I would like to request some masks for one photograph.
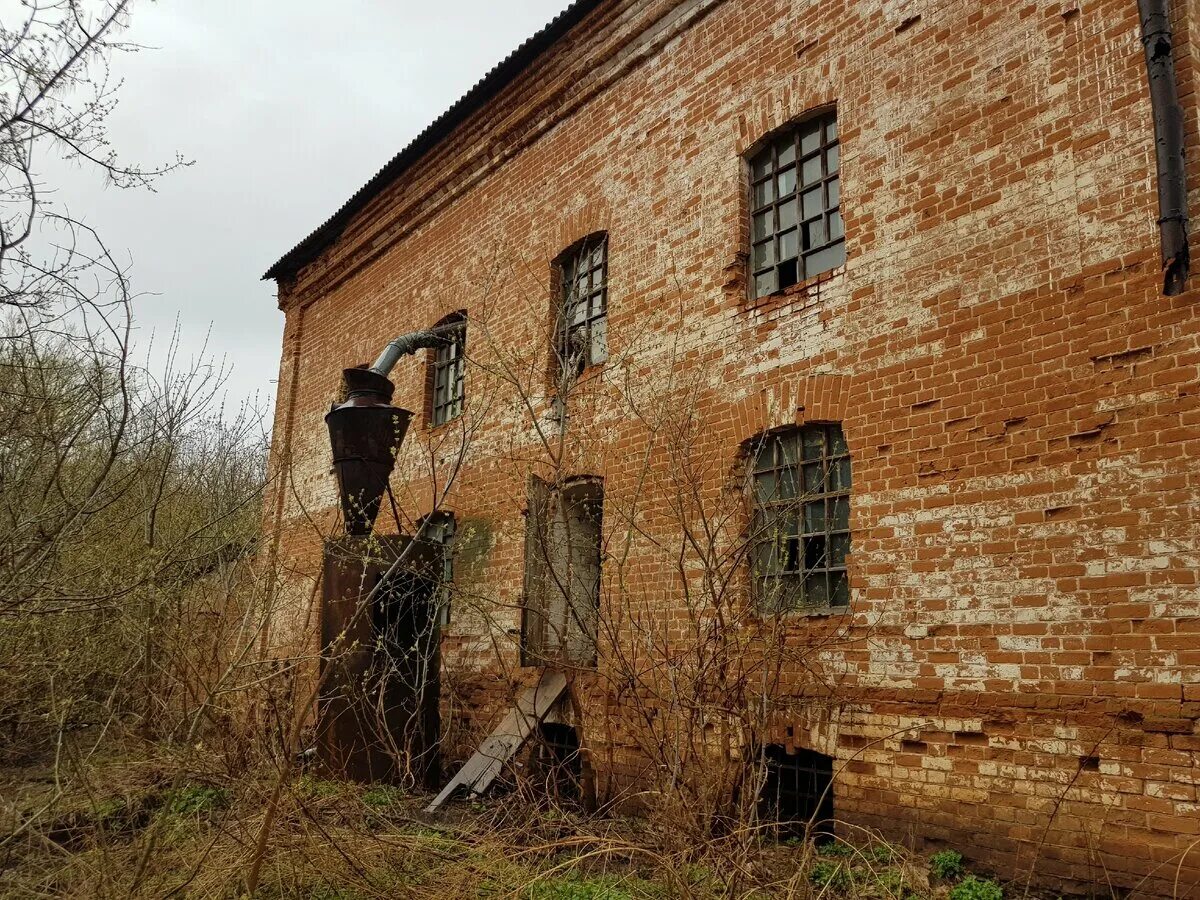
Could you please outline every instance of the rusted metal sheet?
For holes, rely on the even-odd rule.
[[[326,768],[355,780],[407,782],[433,787],[440,781],[437,750],[439,735],[439,662],[436,612],[438,577],[441,570],[440,548],[404,537],[378,537],[369,542],[355,537],[329,542],[325,551],[322,616],[322,671],[329,669],[318,703],[318,756]],[[389,570],[398,558],[402,563],[389,575]]]

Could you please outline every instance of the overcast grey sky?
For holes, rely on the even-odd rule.
[[[128,252],[135,290],[154,294],[138,302],[139,339],[145,343],[153,331],[160,345],[179,317],[185,354],[198,353],[210,328],[209,351],[234,366],[229,386],[230,401],[258,392],[264,402],[273,398],[283,319],[274,302],[274,283],[258,280],[269,265],[325,219],[390,158],[501,59],[565,7],[568,0],[457,0],[453,3],[371,0],[145,0],[135,4],[128,39],[155,48],[116,59],[115,69],[125,80],[120,105],[110,122],[113,145],[128,160],[146,164],[169,160],[176,151],[195,161],[192,167],[163,177],[156,193],[105,188],[96,174],[85,170],[53,173],[58,200],[99,230],[111,247]]]

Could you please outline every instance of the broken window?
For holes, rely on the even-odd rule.
[[[603,490],[601,479],[591,478],[576,479],[557,488],[531,475],[526,528],[525,595],[522,628],[523,665],[564,664],[589,667],[595,664],[600,582]]]
[[[434,348],[431,365],[431,376],[432,392],[430,421],[435,426],[444,424],[459,416],[462,412],[465,394],[464,386],[466,329],[466,319],[464,314],[458,313],[441,321],[438,325],[459,325],[450,331],[445,342]]]
[[[850,602],[846,561],[850,548],[849,512],[851,480],[851,462],[841,424],[813,424],[769,433],[756,442],[751,462],[752,511],[750,541],[753,581],[757,605],[764,614],[804,608],[846,608]]]
[[[438,511],[423,517],[419,522],[419,534],[424,540],[439,546],[441,550],[441,567],[438,594],[437,625],[446,626],[450,621],[451,588],[453,581],[453,542],[456,532],[456,519],[452,512]]]
[[[840,211],[839,145],[836,112],[832,110],[785,127],[750,158],[751,266],[753,297],[764,297],[843,264],[846,257],[843,222]]]
[[[828,836],[833,834],[833,761],[831,757],[811,750],[799,749],[789,754],[783,745],[767,745],[764,750],[765,779],[759,797],[759,815],[762,820],[779,823],[781,831],[791,834],[803,835],[811,824],[814,834]]]
[[[577,375],[589,366],[604,362],[607,358],[607,234],[599,233],[586,238],[562,254],[558,263],[561,293],[556,344],[561,374]]]

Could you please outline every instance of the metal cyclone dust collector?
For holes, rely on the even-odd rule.
[[[348,393],[345,403],[334,406],[326,416],[347,536],[364,537],[370,534],[395,463],[395,455],[405,436],[412,412],[391,405],[394,387],[387,376],[401,358],[415,354],[418,350],[443,346],[462,327],[459,322],[401,335],[390,342],[370,368],[349,368],[343,374]]]
[[[386,376],[370,369],[353,368],[343,371],[348,394],[345,402],[332,408],[325,418],[329,433],[341,507],[348,536],[363,537],[370,535],[395,462],[395,455],[405,436],[412,412],[390,405],[394,387]]]

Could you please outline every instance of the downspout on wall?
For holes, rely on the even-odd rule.
[[[1164,279],[1163,294],[1174,297],[1184,291],[1190,270],[1186,173],[1184,155],[1184,129],[1183,112],[1179,99],[1169,13],[1169,0],[1138,0],[1154,122],[1161,250]]]

